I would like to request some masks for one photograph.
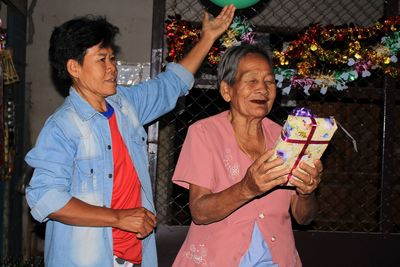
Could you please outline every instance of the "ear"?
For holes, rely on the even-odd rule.
[[[230,87],[226,81],[222,81],[220,85],[220,93],[224,100],[229,103],[231,100],[231,96],[230,91],[231,93],[231,89]]]
[[[78,78],[79,76],[80,65],[79,62],[73,59],[69,59],[67,62],[67,70],[71,77],[74,78]]]

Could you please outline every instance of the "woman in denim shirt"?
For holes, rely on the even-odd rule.
[[[178,97],[186,94],[193,84],[193,76],[214,42],[228,27],[232,19],[235,9],[232,5],[224,8],[218,16],[212,20],[205,16],[200,40],[179,64],[172,63],[167,66],[166,71],[149,81],[130,88],[116,85],[117,71],[114,50],[114,38],[119,30],[101,17],[85,17],[73,19],[55,28],[50,39],[49,60],[57,78],[70,84],[69,95],[55,113],[48,118],[33,149],[26,155],[26,162],[35,169],[25,194],[33,217],[40,222],[47,222],[45,242],[45,266],[86,266],[90,267],[131,266],[157,267],[156,245],[153,230],[156,225],[156,220],[148,168],[146,145],[147,137],[143,125],[152,121],[174,108]]]

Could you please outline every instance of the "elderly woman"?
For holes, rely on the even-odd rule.
[[[153,230],[156,225],[156,220],[147,162],[146,145],[147,136],[143,126],[174,108],[178,97],[187,93],[193,83],[193,76],[214,42],[228,27],[233,17],[235,9],[232,5],[223,9],[217,18],[210,20],[207,14],[203,21],[202,36],[198,43],[179,64],[169,64],[164,72],[158,75],[157,78],[130,88],[116,85],[117,74],[114,39],[119,30],[101,17],[81,17],[66,22],[53,31],[50,41],[49,57],[51,65],[58,78],[70,84],[69,95],[58,109],[47,121],[42,130],[35,146],[26,156],[27,163],[35,169],[26,193],[27,200],[34,218],[40,222],[47,222],[45,241],[45,265],[50,267],[71,266],[89,267],[132,266],[153,267],[158,265]]]
[[[279,186],[287,182],[287,175],[291,170],[282,167],[283,159],[271,160],[273,144],[280,134],[281,127],[265,117],[270,111],[276,96],[276,89],[274,75],[269,57],[264,51],[254,46],[243,45],[230,48],[225,52],[218,68],[218,79],[221,94],[224,100],[230,103],[230,109],[214,116],[201,120],[190,126],[173,177],[175,183],[190,190],[190,208],[193,221],[189,229],[188,235],[175,260],[174,266],[213,266],[218,267],[249,266],[302,266],[296,249],[291,224],[290,211],[298,223],[305,224],[311,221],[317,209],[317,204],[314,192],[320,181],[322,166],[318,159],[315,163],[315,167],[300,163],[301,170],[295,169],[293,175],[299,180],[291,179],[291,184],[295,186],[295,191]]]

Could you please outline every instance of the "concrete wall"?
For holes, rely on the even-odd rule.
[[[117,38],[117,43],[121,49],[118,59],[130,62],[149,62],[151,53],[152,12],[153,6],[153,0],[120,0],[116,1],[100,0],[29,0],[28,5],[30,15],[28,25],[27,61],[26,74],[26,82],[30,84],[31,96],[31,105],[29,113],[31,136],[31,143],[35,142],[36,138],[46,119],[62,102],[63,98],[55,89],[51,80],[48,56],[49,39],[53,28],[74,17],[88,14],[105,15],[111,23],[120,28],[120,34]]]

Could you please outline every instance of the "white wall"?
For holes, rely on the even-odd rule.
[[[32,36],[32,43],[28,43],[27,50],[26,82],[31,84],[31,105],[29,113],[31,136],[32,145],[35,142],[36,138],[46,119],[62,102],[63,98],[55,89],[51,80],[48,56],[49,39],[53,28],[74,17],[88,14],[105,15],[111,23],[120,28],[120,33],[116,40],[121,49],[118,59],[130,62],[150,62],[151,46],[152,18],[153,0],[119,0],[115,1],[101,0],[29,0],[27,5],[32,7],[31,15],[33,26],[28,24],[28,28],[34,29]]]

